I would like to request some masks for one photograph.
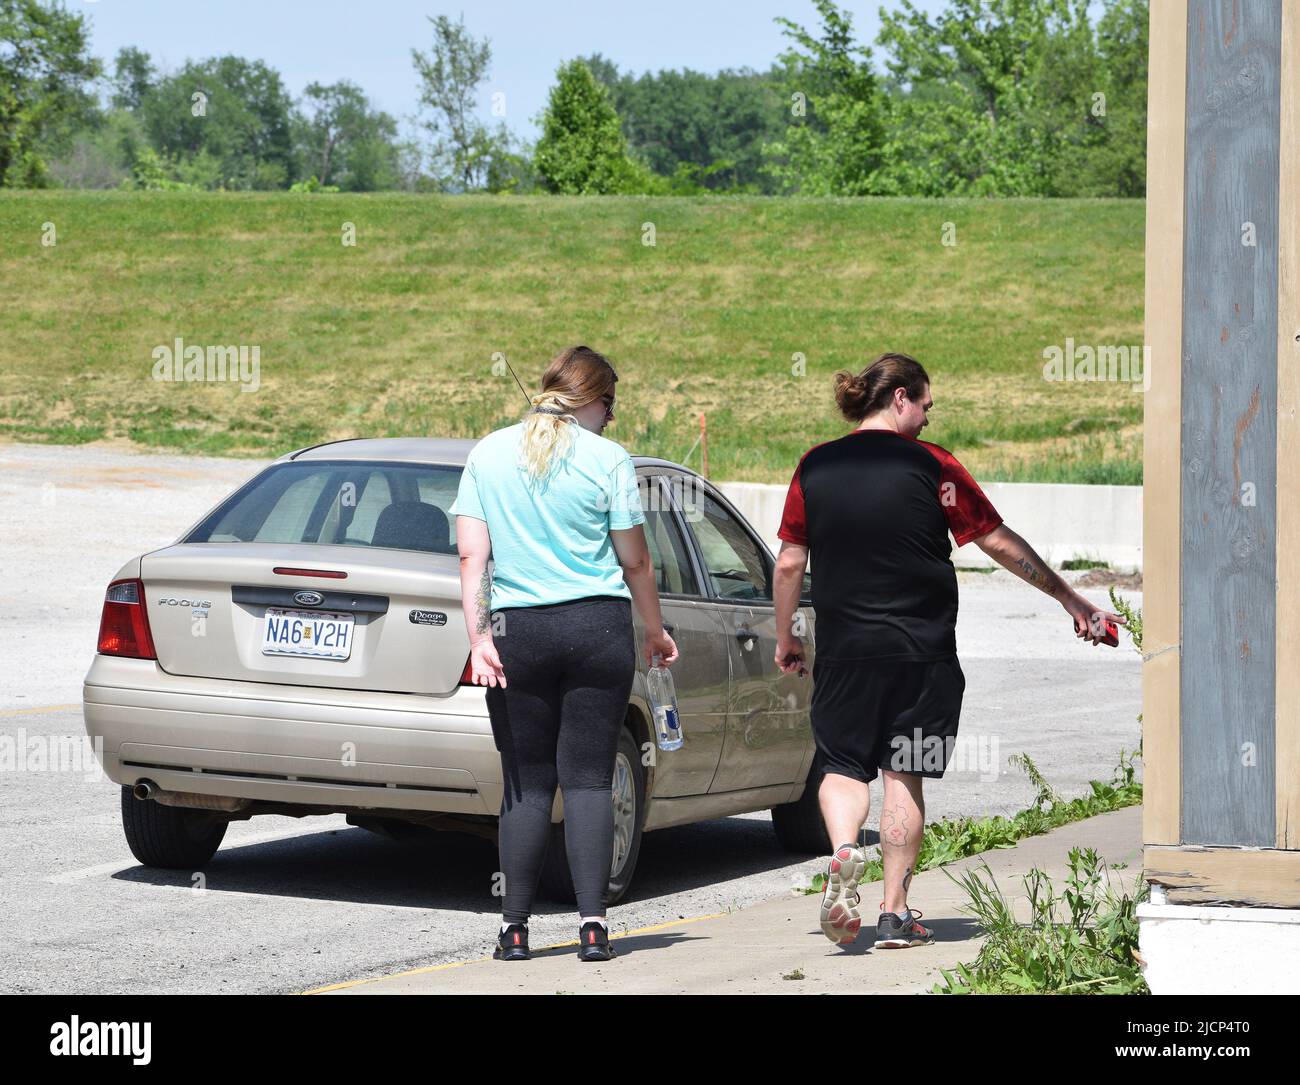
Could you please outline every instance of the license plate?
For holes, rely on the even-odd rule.
[[[268,607],[264,618],[262,654],[347,660],[350,656],[354,630],[354,615],[345,613],[308,611]]]

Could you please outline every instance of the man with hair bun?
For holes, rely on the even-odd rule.
[[[949,531],[959,547],[972,541],[999,564],[1059,601],[1073,619],[1077,636],[1098,644],[1108,621],[1122,623],[1122,616],[1099,610],[1070,587],[1001,517],[970,474],[947,449],[918,439],[933,405],[928,374],[914,357],[883,353],[859,374],[837,373],[834,388],[839,411],[857,427],[841,437],[815,445],[802,456],[790,483],[778,536],[782,541],[773,582],[778,633],[775,661],[784,673],[807,673],[803,642],[792,630],[804,570],[811,554],[816,621],[811,718],[817,752],[808,787],[817,786],[820,807],[832,846],[820,914],[822,932],[842,946],[855,941],[861,924],[857,887],[867,860],[858,840],[869,813],[869,781],[884,773],[880,836],[885,888],[874,945],[879,948],[905,948],[931,943],[935,936],[906,902],[924,823],[923,778],[942,778],[957,734],[965,679],[956,653],[957,579],[950,558]]]

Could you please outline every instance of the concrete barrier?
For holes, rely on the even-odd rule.
[[[1118,571],[1139,571],[1142,564],[1142,487],[1072,484],[1048,484],[989,482],[980,485],[1007,525],[1027,540],[1048,562],[1057,567],[1070,559],[1085,558],[1101,561]],[[742,482],[721,482],[715,484],[761,533],[775,554],[781,542],[777,537],[788,486]],[[974,543],[955,549],[951,558],[957,567],[982,568],[995,565]]]

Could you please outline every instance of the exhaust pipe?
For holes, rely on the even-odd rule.
[[[186,792],[171,791],[159,788],[152,780],[145,779],[137,782],[132,789],[132,793],[136,799],[144,800],[150,799],[164,805],[235,813],[244,810],[253,804],[253,799]]]

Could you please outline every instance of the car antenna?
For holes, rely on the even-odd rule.
[[[503,355],[502,358],[525,398],[526,401],[531,407],[532,403],[531,398],[528,394],[522,383],[519,379],[509,362]]]

